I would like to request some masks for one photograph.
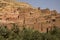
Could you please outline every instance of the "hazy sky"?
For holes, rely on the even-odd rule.
[[[26,2],[30,4],[35,7],[46,8],[48,8],[52,10],[58,10],[56,11],[60,12],[60,0],[19,0],[17,1]]]

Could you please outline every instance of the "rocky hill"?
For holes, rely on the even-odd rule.
[[[60,27],[60,14],[55,10],[52,11],[47,8],[45,9],[35,8],[30,5],[30,4],[23,2],[10,2],[5,0],[4,2],[4,0],[0,0],[0,24],[4,24],[5,25],[10,26],[10,29],[12,25],[10,25],[14,23],[18,24],[22,29],[24,25],[26,28],[31,28],[35,30],[40,30],[38,31],[46,32],[46,30],[49,30],[53,28],[53,26],[55,26]]]

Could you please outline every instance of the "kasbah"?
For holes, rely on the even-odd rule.
[[[18,2],[20,3],[14,2],[16,3],[4,1],[0,1],[0,25],[7,25],[8,28],[11,29],[13,23],[18,24],[19,28],[23,28],[24,27],[29,28],[43,32],[46,32],[47,29],[50,30],[54,27],[52,26],[60,27],[60,12],[59,14],[56,10],[52,10],[51,12],[51,10],[47,8],[45,9],[41,9],[40,7],[36,8],[31,6],[30,4],[23,2]]]

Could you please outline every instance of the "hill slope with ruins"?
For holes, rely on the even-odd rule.
[[[0,24],[2,25],[3,24],[8,26],[11,27],[11,24],[15,23],[19,25],[21,27],[25,26],[26,28],[30,28],[44,32],[46,32],[47,28],[49,30],[53,28],[53,26],[55,26],[60,27],[60,15],[56,10],[52,10],[52,11],[47,8],[46,9],[34,8],[29,4],[27,3],[21,2],[17,3],[19,2],[10,2],[4,1],[0,1]]]

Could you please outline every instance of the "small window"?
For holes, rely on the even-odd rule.
[[[31,12],[30,15],[32,14]]]
[[[51,20],[54,22],[57,20],[53,19]]]
[[[50,23],[50,21],[45,21],[48,23]]]
[[[46,30],[48,34],[49,29],[47,28]]]
[[[30,12],[30,15],[34,14]]]
[[[6,20],[9,20],[9,18],[6,18]]]
[[[18,17],[19,19],[19,16]]]

